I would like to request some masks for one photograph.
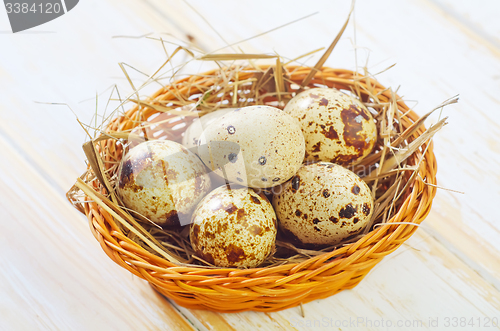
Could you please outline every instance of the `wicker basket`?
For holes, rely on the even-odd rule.
[[[68,196],[78,209],[87,215],[91,230],[107,255],[115,262],[135,275],[146,280],[158,291],[182,306],[194,309],[206,309],[219,312],[258,311],[278,311],[317,299],[325,298],[346,289],[354,288],[382,258],[396,250],[417,230],[417,225],[423,221],[429,212],[436,188],[417,179],[405,192],[395,214],[385,223],[378,226],[357,241],[299,263],[289,263],[277,266],[246,269],[195,267],[179,266],[143,248],[125,235],[110,213],[90,199],[85,203],[75,197],[74,191],[68,192]],[[388,101],[392,94],[373,79],[348,70],[324,67],[314,75],[308,86],[323,85],[357,93],[364,102],[369,101],[368,89],[377,93],[380,101]],[[191,76],[177,82],[175,92],[169,85],[155,93],[149,100],[164,103],[178,98],[179,92],[185,99],[201,93],[197,86],[210,87],[218,73],[218,69],[200,75]],[[408,165],[414,165],[420,162],[419,175],[431,184],[435,184],[436,162],[432,149],[432,142],[427,142],[407,160]],[[129,130],[139,123],[138,119],[147,119],[158,111],[149,107],[136,106],[123,116],[113,120],[106,130],[116,132]],[[105,163],[116,164],[123,152],[123,147],[111,138],[100,142],[100,148]],[[286,88],[290,91],[298,86],[312,69],[304,67],[286,66],[288,74]],[[419,117],[399,100],[397,104],[403,130],[411,126]],[[163,133],[170,139],[179,141],[180,135],[185,128],[178,128],[179,121],[165,124],[173,130]],[[253,70],[240,70],[238,79],[242,81],[263,77],[264,73]],[[93,186],[97,192],[106,193],[99,181],[93,181]],[[413,140],[424,132],[426,128],[420,127],[407,141]],[[278,100],[274,95],[264,100],[270,104]],[[189,87],[182,88],[184,82],[190,82]],[[255,84],[249,83],[248,88],[255,88]],[[422,151],[426,149],[425,159]]]

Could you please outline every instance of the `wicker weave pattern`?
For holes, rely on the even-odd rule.
[[[314,300],[327,297],[346,289],[355,287],[383,257],[393,252],[416,231],[417,227],[411,224],[390,224],[396,222],[407,222],[419,224],[429,213],[436,188],[417,180],[408,190],[397,213],[385,224],[376,228],[358,241],[300,263],[291,263],[275,267],[247,269],[218,269],[199,267],[181,267],[148,252],[123,234],[111,215],[93,202],[83,204],[91,230],[107,255],[119,265],[151,283],[155,289],[184,307],[196,309],[207,309],[220,312],[234,312],[247,310],[262,311],[277,311]],[[361,89],[357,89],[354,84],[379,92],[380,101],[388,101],[391,96],[379,83],[348,70],[321,68],[309,85],[320,84],[347,90],[356,89],[363,100],[369,98]],[[137,119],[146,119],[156,111],[151,109],[135,107],[124,116],[116,119],[107,128],[111,131],[122,131],[130,129],[137,125]],[[431,142],[419,171],[420,176],[431,184],[435,184],[437,167]],[[199,92],[195,88],[173,91],[167,87],[152,95],[151,100],[173,100],[179,92],[188,96]],[[104,141],[105,160],[117,162],[122,149],[110,139]],[[400,114],[407,113],[401,120],[403,128],[407,128],[419,118],[400,100],[398,106]],[[290,80],[298,84],[306,77],[311,69],[289,66]],[[191,76],[184,80],[197,80],[197,85],[210,86],[213,82],[211,76],[217,74],[215,70],[199,76]],[[418,151],[407,160],[410,165],[416,164],[423,155]],[[239,79],[244,80],[252,77],[251,72],[240,74]],[[420,128],[410,140],[421,134],[426,129]],[[178,140],[178,136],[169,136],[169,138]]]

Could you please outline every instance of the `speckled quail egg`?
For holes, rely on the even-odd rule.
[[[279,109],[268,106],[250,106],[235,110],[214,121],[210,126],[205,129],[200,139],[199,154],[204,163],[217,174],[231,182],[257,188],[268,188],[283,183],[294,175],[303,162],[305,151],[305,143],[303,134],[296,119]]]
[[[184,133],[182,141],[182,145],[189,149],[193,148],[198,146],[198,141],[201,134],[204,128],[208,127],[213,121],[229,112],[233,111],[236,108],[223,108],[206,114],[194,120]]]
[[[250,188],[231,189],[226,186],[221,186],[207,195],[199,204],[194,211],[190,231],[190,238],[192,246],[199,257],[212,264],[222,267],[255,267],[261,264],[274,249],[277,230],[276,216],[271,204],[263,194],[257,194]]]
[[[377,129],[372,115],[359,100],[334,88],[313,88],[300,93],[287,103],[284,111],[296,118],[300,123],[306,142],[306,161],[323,161],[346,165],[366,157],[372,150],[377,139]]]
[[[126,207],[146,217],[157,224],[170,226],[185,225],[190,222],[190,213],[201,199],[208,193],[210,186],[210,181],[203,164],[195,154],[176,142],[165,140],[154,140],[141,143],[130,150],[122,160],[118,172],[118,180],[117,191]]]
[[[369,222],[373,208],[373,202],[370,190],[366,183],[351,171],[333,163],[325,162],[319,162],[303,166],[291,180],[280,187],[281,191],[274,194],[272,202],[278,218],[280,228],[286,237],[299,246],[308,247],[316,247],[336,244],[349,237],[358,234]]]

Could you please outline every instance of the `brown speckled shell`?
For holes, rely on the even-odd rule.
[[[279,226],[285,235],[294,242],[303,245],[333,245],[360,232],[370,219],[373,209],[373,201],[368,186],[357,175],[341,166],[327,162],[321,162],[303,166],[290,181],[282,185],[280,193],[273,196],[273,203],[279,222]]]
[[[200,151],[200,157],[208,167],[220,176],[224,176],[223,172],[217,169],[222,163],[224,167],[226,178],[231,182],[258,188],[269,188],[285,182],[295,174],[302,164],[305,153],[305,141],[298,122],[291,116],[279,109],[268,106],[250,106],[238,109],[221,117],[205,129],[200,140],[200,144],[211,144],[206,152]],[[213,144],[219,141],[228,141],[238,144],[241,150],[238,154],[232,153],[224,148],[212,148]],[[234,154],[230,162],[226,161]]]
[[[141,143],[130,150],[122,160],[118,172],[117,191],[125,206],[141,214],[157,224],[174,226],[188,224],[190,220],[190,214],[196,205],[210,189],[210,179],[206,173],[204,165],[197,156],[178,143],[166,140],[155,140]]]
[[[190,230],[190,239],[193,248],[201,258],[212,264],[223,267],[255,267],[262,263],[274,248],[277,231],[277,223],[276,216],[271,204],[263,194],[259,195],[249,188],[229,189],[225,186],[221,186],[207,195],[199,204],[193,214],[192,224]]]
[[[180,306],[190,309],[210,310],[219,313],[232,313],[250,310],[265,313],[271,313],[328,297],[357,286],[376,265],[403,245],[417,230],[429,213],[437,191],[436,182],[437,163],[432,140],[427,140],[422,147],[407,159],[410,166],[419,165],[419,174],[425,181],[417,180],[403,190],[393,212],[387,218],[383,226],[376,227],[360,240],[328,250],[310,257],[285,258],[279,266],[242,270],[230,268],[214,268],[201,265],[188,265],[172,261],[159,250],[152,251],[152,246],[127,235],[116,218],[102,208],[78,187],[74,186],[68,191],[67,196],[73,205],[88,217],[89,225],[96,240],[112,261],[129,272],[149,282],[154,289]],[[248,82],[238,85],[238,104],[253,104],[256,92],[266,104],[275,104],[279,92],[268,92],[264,98],[258,89],[267,73],[277,72],[274,67],[259,63],[261,70],[250,67],[217,68],[210,71],[185,77],[162,87],[147,99],[152,104],[162,105],[183,103],[187,100],[198,102],[210,95],[206,103],[232,101],[234,88],[225,88],[228,81]],[[398,101],[396,111],[400,116],[401,130],[406,130],[420,120],[419,116],[406,105],[402,99],[372,77],[348,70],[324,67],[316,71],[308,87],[323,84],[345,90],[359,90],[363,100],[370,100],[370,95],[376,95],[381,103]],[[107,127],[102,129],[105,133],[128,132],[135,127],[143,127],[143,123],[137,119],[157,118],[158,110],[138,104],[121,116],[110,121]],[[108,139],[97,143],[108,174],[113,175],[116,163],[122,156],[122,140]],[[283,67],[289,75],[284,84],[291,82],[287,90],[294,93],[311,72],[312,68],[288,65]],[[167,130],[156,128],[164,137],[181,139],[179,135],[185,128],[179,125],[178,113],[168,114]],[[93,189],[100,193],[106,188],[97,178],[90,167],[81,179]],[[426,131],[426,127],[422,125],[408,137],[408,142],[414,141]],[[222,85],[220,96],[210,92]],[[409,176],[404,175],[401,185],[406,184]],[[387,189],[392,181],[385,182],[383,190]],[[238,72],[237,81],[233,79],[236,68]],[[367,286],[357,290],[361,293]]]
[[[367,156],[372,150],[377,138],[377,128],[372,116],[365,106],[358,100],[334,88],[314,88],[302,92],[289,101],[284,110],[299,121],[306,141],[306,161],[323,161],[346,165]]]
[[[229,112],[233,111],[236,108],[223,108],[209,113],[199,118],[194,120],[191,125],[187,128],[183,135],[182,141],[182,145],[189,149],[194,148],[198,146],[198,141],[202,133],[204,128],[208,127],[211,123]]]

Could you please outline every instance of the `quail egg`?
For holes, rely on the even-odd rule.
[[[208,127],[213,121],[229,112],[233,111],[236,108],[224,108],[208,113],[201,117],[194,120],[184,133],[182,141],[182,145],[189,149],[199,146],[198,145],[199,138],[204,128]]]
[[[204,163],[217,174],[231,182],[256,188],[269,188],[283,183],[293,176],[300,167],[303,161],[305,152],[305,143],[303,134],[296,119],[279,109],[268,106],[250,106],[235,110],[214,121],[210,126],[205,129],[200,139],[199,154]]]
[[[325,162],[319,162],[303,166],[291,180],[281,186],[281,191],[276,193],[273,197],[272,203],[277,215],[280,229],[286,237],[299,246],[308,247],[306,246],[316,247],[336,244],[349,237],[358,234],[369,222],[373,208],[373,202],[370,190],[366,183],[351,171],[333,163]]]
[[[199,204],[194,211],[190,231],[190,238],[192,246],[199,257],[212,264],[222,267],[255,267],[261,264],[274,249],[277,231],[276,216],[271,204],[263,194],[258,194],[249,188],[232,189],[226,186],[221,186],[207,195]]]
[[[334,88],[314,88],[299,93],[287,103],[284,111],[296,118],[300,123],[306,142],[306,161],[323,161],[346,165],[365,157],[371,152],[377,139],[377,129],[372,115],[359,100]]]
[[[210,181],[203,164],[195,154],[176,142],[165,140],[154,140],[141,143],[130,150],[121,161],[117,176],[118,180],[117,191],[126,207],[146,217],[157,224],[170,226],[185,225],[190,222],[190,213],[201,199],[208,193],[210,186]]]

